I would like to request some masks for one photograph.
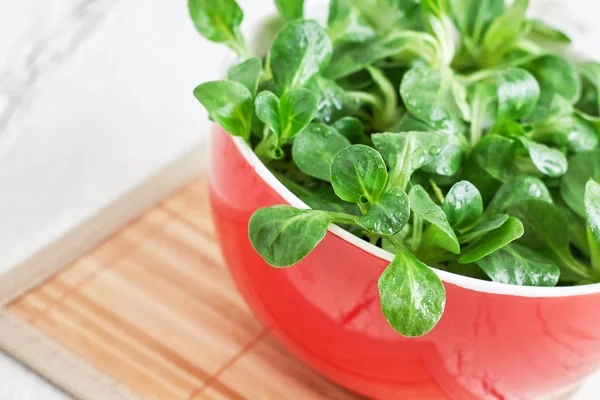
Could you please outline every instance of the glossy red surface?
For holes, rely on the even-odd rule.
[[[393,331],[381,314],[376,282],[387,262],[353,245],[330,232],[314,252],[296,266],[283,269],[271,268],[255,253],[247,237],[248,219],[257,208],[277,204],[285,204],[283,198],[261,178],[240,152],[229,135],[218,128],[213,133],[210,178],[213,213],[222,249],[232,275],[249,306],[264,323],[271,327],[283,343],[300,358],[327,377],[352,390],[375,399],[437,400],[442,399],[537,399],[569,388],[600,366],[600,294],[554,298],[532,298],[484,293],[445,283],[447,294],[446,310],[440,322],[432,332],[419,339],[403,338]]]

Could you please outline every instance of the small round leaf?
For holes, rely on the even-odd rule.
[[[426,334],[438,323],[444,311],[446,295],[444,287],[438,276],[426,265],[421,262],[411,253],[407,250],[401,250],[379,278],[378,283],[382,311],[389,324],[400,334],[407,337],[418,337]]]
[[[388,191],[383,193],[375,203],[371,207],[367,213],[356,220],[357,223],[366,230],[382,235],[392,235],[400,231],[407,224],[410,214],[410,205],[408,196],[401,188],[393,187]]]
[[[286,267],[297,263],[310,253],[324,237],[330,222],[327,214],[321,211],[297,209],[289,206],[278,205],[257,210],[252,216],[249,223],[249,237],[253,247],[263,258],[266,262],[275,267]]]
[[[322,72],[329,62],[332,50],[332,43],[327,33],[317,22],[308,20],[298,20],[290,23],[279,32],[272,45],[269,58],[274,81],[279,93],[284,93],[290,89],[303,87],[316,75]]]
[[[372,204],[377,201],[384,189],[386,184],[388,175],[385,163],[381,155],[373,148],[363,145],[353,145],[339,151],[332,161],[330,175],[332,185],[337,195],[343,200],[350,202],[358,203],[366,201]]]
[[[333,128],[324,124],[311,124],[295,137],[292,149],[292,155],[294,162],[299,169],[306,174],[326,181],[330,181],[330,171],[332,160],[339,151],[346,147],[350,146],[350,142],[342,135]]]
[[[451,226],[455,229],[461,229],[473,225],[481,216],[483,212],[483,203],[481,195],[479,191],[474,185],[467,181],[461,181],[452,186],[445,199],[442,208]]]
[[[248,139],[250,134],[253,115],[253,97],[249,90],[245,86],[240,83],[232,81],[213,81],[202,84],[195,88],[194,95],[207,110],[211,118],[224,128],[230,134]]]

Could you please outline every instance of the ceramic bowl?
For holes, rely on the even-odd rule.
[[[567,391],[600,367],[600,284],[584,286],[547,288],[514,286],[479,280],[436,270],[447,290],[446,309],[439,324],[425,336],[412,339],[401,337],[386,322],[380,308],[377,279],[394,256],[332,225],[324,239],[313,252],[298,264],[290,268],[276,269],[265,263],[252,247],[248,238],[248,221],[253,212],[259,208],[276,204],[288,204],[301,208],[309,208],[279,182],[259,160],[245,142],[215,126],[211,142],[210,195],[217,234],[228,267],[240,291],[252,310],[277,336],[295,354],[325,376],[345,387],[375,399],[439,400],[444,399],[539,399]]]
[[[248,221],[253,212],[259,208],[276,204],[287,204],[300,208],[309,208],[278,181],[260,161],[244,141],[233,137],[215,126],[211,142],[210,190],[213,214],[219,240],[229,269],[240,291],[252,310],[294,354],[325,376],[349,389],[374,399],[440,400],[445,399],[537,400],[559,395],[572,389],[600,366],[600,284],[584,286],[548,288],[514,286],[478,280],[436,270],[447,290],[446,310],[439,324],[425,336],[412,339],[402,337],[391,328],[383,316],[380,308],[377,279],[394,256],[332,225],[324,239],[310,255],[294,267],[277,269],[267,265],[251,246],[248,237]],[[273,28],[259,28],[259,41],[269,44]]]

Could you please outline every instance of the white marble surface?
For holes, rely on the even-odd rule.
[[[205,115],[190,93],[197,83],[219,76],[224,49],[199,38],[188,19],[185,1],[149,0],[3,0],[0,6],[0,275],[17,265],[174,160],[191,147],[203,142],[207,136]],[[577,47],[592,55],[600,40],[600,27],[595,20],[600,13],[600,3],[596,0],[533,0],[533,8],[544,13],[550,21],[567,29],[577,39]],[[0,354],[0,400],[54,400],[68,397],[11,359]],[[249,21],[273,8],[271,0],[239,0]],[[582,400],[593,399],[587,394],[600,392],[591,388]]]
[[[145,0],[7,0],[0,4],[0,275],[22,262],[137,185],[206,139],[206,116],[192,95],[193,88],[199,83],[219,76],[225,49],[201,39],[188,19],[186,1]],[[9,358],[0,354],[0,400],[49,399],[65,398],[63,394]],[[272,7],[269,0],[241,0],[250,20]]]

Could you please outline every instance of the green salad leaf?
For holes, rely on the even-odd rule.
[[[228,132],[235,136],[239,136],[248,139],[250,134],[253,115],[253,98],[252,94],[245,86],[240,83],[232,81],[215,81],[202,84],[194,88],[194,95],[206,109],[212,119],[218,123]]]
[[[294,162],[299,169],[306,174],[326,181],[330,181],[330,170],[333,159],[338,152],[346,147],[351,146],[349,140],[334,128],[324,124],[315,123],[310,125],[299,134],[294,140],[292,154]]]
[[[365,204],[367,203],[372,204],[378,200],[385,187],[388,177],[386,166],[382,157],[377,151],[370,147],[363,145],[352,145],[339,151],[333,159],[331,165],[330,173],[331,183],[336,194],[342,199],[349,202]]]
[[[277,267],[284,267],[294,265],[308,255],[324,237],[331,221],[325,212],[309,210],[301,210],[288,206],[272,206],[274,207],[263,208],[254,213],[249,223],[249,234],[252,245],[259,254],[271,265]]]
[[[304,0],[275,0],[275,3],[280,14],[285,20],[290,21],[302,18],[304,13]]]
[[[393,261],[386,269],[380,277],[378,283],[382,312],[392,327],[404,336],[413,337],[422,336],[431,330],[441,318],[445,305],[445,290],[443,284],[437,276],[429,267],[418,260],[411,252],[405,250],[397,253]]]
[[[245,42],[240,31],[240,25],[244,16],[243,12],[235,0],[221,0],[217,1],[209,0],[188,0],[188,7],[190,15],[198,32],[206,38],[214,42],[226,44],[240,55],[244,56],[248,54]]]
[[[257,92],[262,71],[262,63],[260,59],[256,57],[251,57],[245,61],[232,67],[228,72],[228,80],[239,82],[247,88],[254,97]]]
[[[417,185],[412,188],[409,195],[411,210],[425,221],[431,224],[432,232],[429,244],[437,246],[456,254],[460,254],[460,245],[458,239],[447,218],[445,213],[439,205],[435,204],[427,192],[421,186]]]
[[[275,38],[270,50],[269,59],[269,64],[278,93],[284,93],[288,90],[306,86],[314,77],[324,71],[328,64],[331,57],[332,43],[327,33],[317,22],[308,20],[297,20],[289,24],[280,31]]]
[[[453,229],[461,229],[472,226],[479,220],[483,213],[483,201],[480,193],[474,185],[467,181],[460,181],[453,185],[446,196],[442,208],[449,222]]]
[[[382,235],[392,235],[398,232],[407,224],[410,214],[410,203],[407,194],[400,188],[395,187],[383,193],[365,214],[357,219],[357,223],[366,230]]]
[[[585,217],[586,212],[584,198],[587,182],[591,179],[596,181],[600,181],[600,150],[593,150],[595,151],[584,152],[577,154],[570,159],[568,171],[562,180],[560,189],[562,197],[568,206],[580,216]]]
[[[555,286],[558,282],[560,274],[560,269],[551,260],[536,252],[526,247],[516,243],[512,243],[500,249],[477,261],[477,265],[495,282],[525,286]]]

